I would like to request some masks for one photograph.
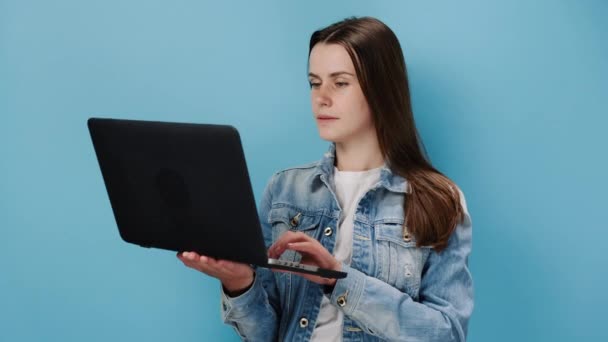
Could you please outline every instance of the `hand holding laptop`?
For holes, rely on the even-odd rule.
[[[247,289],[252,283],[254,279],[254,273],[252,267],[246,264],[225,260],[219,260],[209,257],[200,255],[195,252],[183,252],[176,255],[186,266],[194,269],[216,278],[220,280],[223,286],[230,296]]]

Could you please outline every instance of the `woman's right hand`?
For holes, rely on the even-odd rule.
[[[220,280],[228,294],[238,293],[248,288],[253,283],[254,277],[253,269],[249,265],[241,263],[225,260],[219,260],[206,256],[202,256],[194,252],[183,252],[176,255],[186,266],[194,269],[216,278]]]

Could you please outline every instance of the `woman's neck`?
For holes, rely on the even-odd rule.
[[[380,167],[385,163],[377,140],[374,135],[373,139],[359,139],[355,141],[336,143],[336,167],[341,171],[364,171]]]

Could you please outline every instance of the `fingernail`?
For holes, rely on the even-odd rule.
[[[208,259],[207,258],[206,256],[201,256],[200,259],[201,262],[206,263]]]

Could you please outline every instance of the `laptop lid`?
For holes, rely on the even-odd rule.
[[[267,265],[267,257],[239,133],[233,126],[220,125],[91,118],[88,122],[88,126],[120,235],[124,241],[142,246],[177,251],[195,251],[199,254],[257,265]]]

